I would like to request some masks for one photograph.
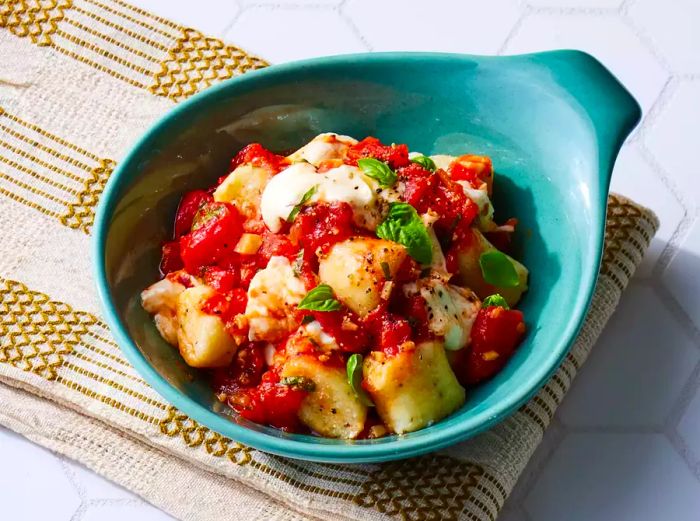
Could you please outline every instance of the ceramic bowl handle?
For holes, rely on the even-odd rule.
[[[600,182],[601,194],[607,195],[614,162],[624,141],[641,119],[641,110],[638,103],[616,77],[596,59],[590,55],[580,51],[565,50],[541,53],[536,56],[539,62],[551,71],[555,81],[571,94],[590,119],[598,141]]]

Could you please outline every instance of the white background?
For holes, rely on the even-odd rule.
[[[644,262],[590,358],[558,412],[554,422],[516,488],[499,521],[700,520],[700,222],[698,218],[700,196],[700,0],[491,0],[473,1],[451,0],[313,0],[249,2],[245,0],[131,0],[134,4],[236,44],[274,63],[319,55],[382,50],[422,50],[493,54],[508,54],[556,48],[580,48],[597,56],[625,83],[644,108],[644,121],[622,150],[613,177],[612,188],[656,210],[662,225]],[[12,433],[0,430],[0,465],[14,471],[0,473],[0,500],[6,520],[161,520],[170,518],[131,494],[75,464],[55,456]]]

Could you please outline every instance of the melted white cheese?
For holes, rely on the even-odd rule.
[[[366,228],[373,229],[377,226],[380,218],[376,203],[376,194],[370,179],[365,177],[357,167],[343,165],[323,173],[317,173],[315,167],[308,163],[296,163],[285,169],[270,180],[262,194],[261,203],[261,214],[266,225],[274,233],[278,232],[294,207],[311,188],[316,187],[316,191],[308,202],[346,202],[353,208],[355,223]]]
[[[351,137],[332,133],[324,133],[318,135],[311,141],[287,157],[294,162],[304,160],[317,166],[323,161],[333,159],[342,159],[349,147],[357,143],[355,139]]]
[[[249,327],[249,340],[254,341],[263,340],[272,342],[283,337],[296,327],[296,323],[293,317],[293,311],[307,292],[301,280],[294,276],[293,268],[287,258],[278,256],[272,256],[266,268],[257,272],[250,283],[248,291],[248,301],[246,307],[245,314]]]

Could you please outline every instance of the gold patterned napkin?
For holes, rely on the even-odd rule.
[[[655,215],[621,196],[610,196],[603,266],[587,320],[570,354],[540,393],[510,418],[484,434],[446,450],[413,460],[374,465],[330,465],[288,460],[251,449],[204,428],[169,405],[138,376],[120,352],[99,315],[90,268],[89,245],[95,207],[108,176],[131,143],[176,102],[220,80],[265,66],[265,62],[236,48],[117,0],[4,0],[0,5],[0,229],[4,230],[0,260],[0,423],[51,449],[79,461],[138,494],[178,518],[196,520],[323,519],[494,520],[619,299],[658,226]]]

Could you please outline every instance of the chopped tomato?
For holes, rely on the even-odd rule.
[[[465,227],[469,226],[478,214],[478,206],[471,199],[467,198],[462,187],[450,178],[443,171],[438,170],[437,174],[440,180],[437,184],[432,196],[433,200],[430,204],[430,208],[440,216],[438,220],[435,224],[435,228],[438,233],[450,236],[458,225]]]
[[[225,293],[216,293],[206,300],[201,308],[204,313],[218,316],[226,323],[232,321],[235,316],[239,314],[244,313],[247,302],[247,292],[241,288],[235,288]]]
[[[293,260],[298,251],[298,247],[295,247],[286,234],[275,234],[268,231],[263,235],[263,241],[257,253],[258,256],[263,260],[265,265],[272,256],[283,256]]]
[[[311,312],[315,320],[319,322],[324,332],[333,337],[342,351],[346,352],[359,353],[365,351],[370,344],[370,340],[365,329],[363,328],[360,320],[355,314],[348,310],[341,310],[328,312],[315,311]]]
[[[296,387],[287,386],[279,383],[279,376],[271,370],[263,374],[262,381],[257,387],[245,390],[235,394],[231,404],[238,413],[245,418],[257,423],[268,424],[286,431],[297,431],[301,427],[297,414],[303,400],[308,392]]]
[[[205,283],[220,292],[227,292],[234,289],[239,284],[240,278],[234,269],[226,269],[216,266],[206,267],[204,271],[204,279]]]
[[[413,332],[412,336],[415,342],[419,342],[430,339],[432,335],[428,326],[429,318],[426,303],[423,297],[419,295],[412,295],[408,297],[401,292],[395,292],[396,297],[393,299],[391,309],[406,318]]]
[[[464,155],[455,159],[450,165],[448,169],[450,175],[455,181],[460,180],[466,181],[474,188],[479,188],[482,183],[486,183],[490,188],[493,177],[493,167],[490,158],[486,156],[470,155]]]
[[[398,353],[400,348],[403,344],[411,339],[412,334],[412,330],[408,320],[379,306],[366,317],[365,321],[374,338],[374,343],[376,347],[383,351],[388,355],[392,355]]]
[[[431,195],[439,178],[433,173],[416,163],[412,163],[399,169],[397,173],[399,181],[404,183],[404,190],[402,198],[405,202],[414,206],[419,213],[423,213],[427,210],[431,200]]]
[[[159,269],[162,277],[172,272],[183,268],[183,263],[180,254],[180,250],[179,241],[175,240],[164,243],[162,247],[162,255]]]
[[[181,199],[177,209],[174,226],[174,236],[176,239],[190,232],[193,220],[198,211],[204,204],[213,200],[210,194],[203,190],[195,190],[186,193]]]
[[[231,363],[228,367],[215,369],[212,373],[212,384],[214,389],[217,394],[221,393],[230,394],[242,388],[257,386],[260,382],[265,366],[263,347],[258,343],[249,342],[239,348]]]
[[[242,233],[242,219],[235,207],[227,203],[208,203],[214,216],[206,220],[198,227],[187,235],[183,236],[180,242],[180,253],[185,268],[189,273],[196,274],[202,267],[215,264],[225,256],[234,253],[234,248]]]
[[[240,165],[249,163],[255,166],[266,168],[276,173],[289,164],[289,160],[283,156],[277,155],[266,149],[260,143],[251,143],[239,151],[234,157],[231,162],[231,171]]]
[[[400,144],[384,145],[376,137],[367,137],[351,147],[348,151],[346,161],[348,164],[357,165],[357,160],[364,158],[374,158],[387,163],[390,167],[395,169],[409,164],[408,149],[405,144]]]
[[[290,230],[290,237],[292,244],[300,246],[308,253],[315,253],[319,247],[322,253],[327,253],[332,245],[353,235],[354,228],[352,207],[346,202],[334,202],[332,203],[322,203],[303,207],[296,218]]]
[[[464,385],[473,385],[490,378],[502,369],[523,338],[526,330],[522,312],[518,310],[507,310],[501,307],[491,306],[479,311],[471,332],[471,342],[470,346],[460,351],[461,359],[458,363],[457,376]]]

